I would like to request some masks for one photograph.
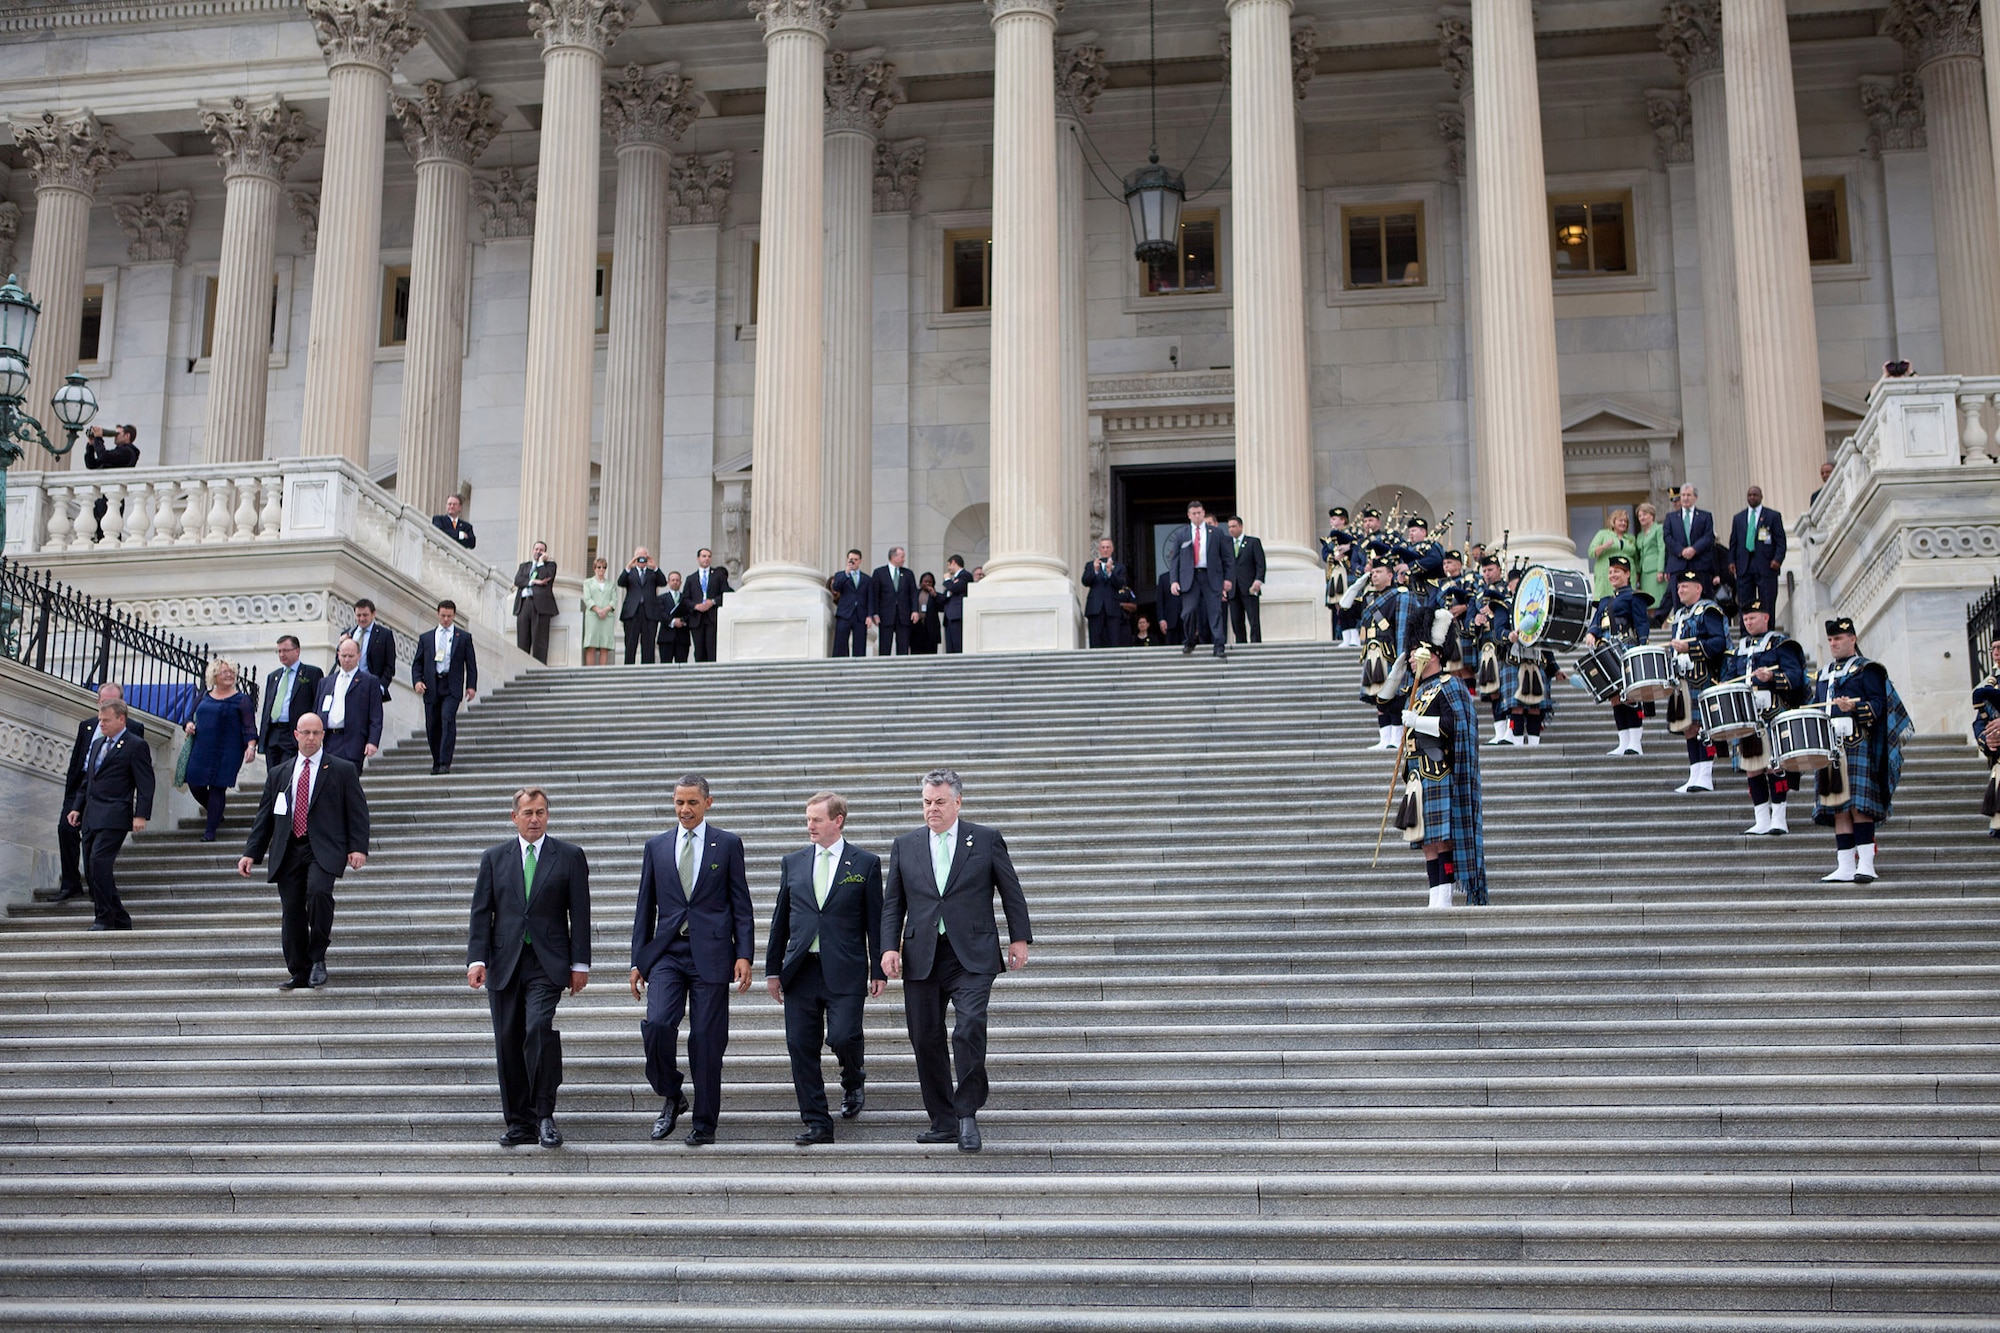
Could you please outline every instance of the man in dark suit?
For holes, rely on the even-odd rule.
[[[522,561],[513,580],[517,590],[514,602],[518,647],[543,663],[547,662],[549,627],[558,612],[552,585],[557,571],[556,562],[547,559],[547,543],[538,541],[533,544],[530,560]]]
[[[99,715],[94,713],[80,722],[66,772],[62,811],[58,821],[60,885],[56,901],[61,902],[80,896],[85,892],[83,857],[83,834],[80,825],[71,823],[68,817],[70,807],[84,781],[91,747],[103,733]],[[106,683],[97,690],[98,704],[123,700],[122,687],[116,683]],[[136,739],[143,741],[145,736],[144,723],[128,716],[126,727]]]
[[[455,625],[456,604],[448,599],[437,603],[437,627],[420,635],[413,663],[413,684],[424,706],[427,739],[433,758],[432,774],[450,773],[456,742],[456,714],[461,704],[474,701],[478,677],[475,645],[469,633]]]
[[[1173,572],[1170,565],[1161,570],[1157,580],[1156,595],[1157,628],[1165,644],[1180,643],[1180,597],[1172,592]]]
[[[289,977],[278,988],[287,991],[326,984],[325,960],[335,911],[334,886],[348,869],[360,869],[366,862],[369,843],[369,814],[356,767],[326,752],[324,728],[316,714],[307,714],[294,729],[299,751],[290,761],[272,766],[237,870],[246,878],[279,839],[280,850],[271,863],[268,881],[278,886],[281,906],[281,942]]]
[[[685,579],[683,604],[687,611],[693,655],[695,662],[714,662],[716,654],[717,609],[729,590],[728,570],[712,567],[712,552],[703,547],[697,553],[697,568]]]
[[[1678,490],[1676,507],[1669,511],[1662,526],[1669,588],[1677,587],[1682,571],[1692,570],[1699,574],[1704,597],[1711,594],[1717,582],[1713,517],[1709,512],[1697,507],[1698,491],[1692,484],[1685,484]]]
[[[1230,556],[1220,530],[1208,522],[1204,504],[1193,500],[1188,506],[1189,525],[1173,530],[1170,543],[1170,594],[1180,599],[1184,655],[1193,654],[1199,632],[1207,632],[1216,658],[1226,657],[1224,602],[1234,587],[1229,575]]]
[[[954,554],[948,557],[946,564],[946,576],[940,587],[944,634],[944,651],[949,654],[963,653],[963,626],[965,597],[974,580],[967,570],[962,556]]]
[[[1002,836],[994,829],[959,820],[963,786],[956,772],[940,769],[926,774],[921,785],[926,828],[896,838],[884,884],[882,969],[888,978],[903,977],[906,1018],[930,1128],[917,1139],[922,1144],[956,1142],[961,1151],[978,1152],[983,1144],[975,1116],[989,1094],[985,1063],[989,993],[999,971],[1025,967],[1032,938],[1026,902]],[[993,916],[993,897],[997,893],[1007,920],[1010,940],[1003,963]],[[945,1042],[947,1001],[954,1012],[950,1055]],[[951,1081],[955,1054],[958,1077],[956,1089]]]
[[[684,663],[688,661],[691,647],[690,612],[687,606],[682,577],[679,571],[670,571],[666,576],[666,585],[658,600],[661,617],[657,632],[660,660],[669,663]]]
[[[297,751],[293,736],[295,723],[313,709],[323,672],[318,666],[300,663],[301,645],[298,637],[287,634],[279,637],[276,644],[279,667],[267,675],[262,694],[262,714],[258,746],[270,764],[282,762]]]
[[[683,1141],[691,1148],[713,1143],[719,1114],[722,1062],[728,1039],[728,987],[733,981],[739,993],[748,991],[754,936],[753,910],[747,888],[742,841],[735,834],[707,825],[706,816],[712,802],[706,778],[692,773],[676,782],[674,796],[678,829],[655,837],[645,844],[633,934],[629,983],[634,999],[644,999],[648,1011],[641,1030],[649,1082],[665,1104],[649,1135],[655,1141],[666,1138],[689,1106],[676,1056],[679,1024],[684,1012],[689,1020],[688,1057],[694,1088],[692,1129]]]
[[[376,607],[370,599],[362,598],[354,603],[355,626],[346,635],[355,641],[360,651],[359,665],[376,681],[383,702],[389,700],[391,683],[396,673],[396,652],[394,632],[377,620]]]
[[[378,751],[383,723],[382,693],[371,674],[359,669],[360,650],[353,639],[342,639],[336,654],[337,669],[320,682],[315,708],[326,729],[325,746],[329,753],[352,764],[358,774]]]
[[[1761,487],[1753,485],[1747,490],[1747,507],[1734,517],[1730,536],[1728,574],[1735,591],[1738,607],[1747,607],[1758,601],[1767,608],[1775,606],[1779,576],[1788,548],[1782,514],[1764,506]]]
[[[1231,623],[1237,643],[1261,643],[1261,623],[1260,606],[1262,585],[1266,575],[1266,557],[1260,538],[1245,534],[1241,516],[1231,516],[1227,522],[1230,550],[1229,576],[1232,586],[1228,601]]]
[[[843,1091],[841,1118],[854,1119],[865,1105],[863,1012],[866,998],[881,996],[886,982],[880,969],[882,889],[881,858],[844,840],[846,802],[839,794],[822,790],[808,801],[805,818],[811,845],[788,854],[781,860],[779,893],[773,911],[766,955],[766,982],[770,996],[784,1005],[786,1037],[793,1081],[806,1131],[793,1140],[798,1147],[833,1142],[834,1136],[821,1065],[822,1042],[831,1048],[840,1065]]]
[[[1128,578],[1126,565],[1114,559],[1114,543],[1108,537],[1098,540],[1096,557],[1084,567],[1080,581],[1090,590],[1086,595],[1085,610],[1088,626],[1088,641],[1091,648],[1122,646],[1124,615],[1119,604],[1119,598]]]
[[[906,550],[899,546],[890,548],[885,565],[877,568],[871,576],[871,585],[869,623],[878,628],[877,655],[909,655],[911,651],[910,629],[916,622],[916,603],[917,581],[905,568]]]
[[[150,820],[155,783],[150,746],[127,726],[128,710],[122,699],[101,701],[98,716],[99,737],[91,742],[86,753],[83,780],[67,805],[68,822],[80,831],[87,878],[95,909],[92,930],[129,930],[132,921],[119,896],[115,880],[115,860],[128,833],[142,831]]]
[[[476,535],[471,524],[461,518],[462,499],[454,493],[445,500],[445,514],[433,515],[432,522],[435,527],[466,550],[476,549]]]
[[[633,664],[636,658],[646,664],[654,664],[660,614],[659,592],[667,585],[665,575],[651,564],[649,550],[643,545],[635,550],[631,561],[618,577],[616,585],[625,590],[620,614],[625,636],[625,664]]]
[[[467,982],[472,989],[487,988],[496,1048],[496,1062],[506,1126],[500,1145],[514,1147],[538,1141],[545,1148],[560,1147],[564,1141],[553,1115],[562,1075],[560,1035],[552,1026],[561,995],[579,993],[587,986],[591,948],[588,858],[579,846],[547,837],[548,797],[540,787],[526,787],[515,792],[512,817],[518,835],[483,852],[473,892],[467,954]]]
[[[834,631],[831,655],[837,658],[866,656],[872,578],[862,570],[863,553],[857,549],[851,549],[846,553],[844,569],[829,577],[827,586],[834,596]]]

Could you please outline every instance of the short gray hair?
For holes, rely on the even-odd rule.
[[[684,775],[677,779],[674,785],[676,789],[683,788],[693,788],[699,790],[703,797],[707,797],[711,794],[708,780],[700,774],[692,773]]]
[[[955,796],[962,798],[962,781],[955,771],[944,768],[932,769],[924,775],[921,784],[923,788],[938,787],[949,787]]]

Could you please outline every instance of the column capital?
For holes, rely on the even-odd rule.
[[[115,132],[86,109],[74,111],[44,111],[38,120],[14,126],[14,140],[27,160],[37,189],[65,188],[92,195],[101,176],[130,160],[130,153]]]
[[[1693,144],[1691,102],[1685,91],[1677,89],[1648,89],[1645,94],[1647,115],[1655,136],[1658,160],[1661,166],[1693,162]]]
[[[418,98],[395,96],[390,107],[401,123],[406,146],[414,162],[445,161],[469,167],[481,156],[499,130],[504,118],[490,95],[480,92],[471,80],[448,83],[430,79],[423,84]]]
[[[366,65],[387,75],[423,35],[413,21],[415,0],[305,0],[306,15],[313,25],[329,70],[352,64]]]
[[[1976,0],[1891,0],[1881,31],[1903,45],[1909,65],[1918,70],[1938,60],[1956,57],[1982,58],[1983,44],[1980,10]]]
[[[848,0],[749,0],[749,8],[764,30],[766,41],[786,31],[803,32],[824,40],[847,7]]]
[[[171,261],[178,264],[184,256],[191,216],[192,196],[186,189],[111,198],[108,203],[128,241],[128,258],[137,262]]]
[[[670,169],[668,186],[670,197],[668,220],[670,226],[703,224],[715,225],[721,222],[733,182],[734,152],[724,151],[705,155],[690,155],[677,158]]]
[[[313,132],[302,111],[287,104],[281,96],[253,99],[237,96],[225,101],[202,103],[200,111],[203,129],[211,138],[226,179],[248,175],[280,182],[314,139]]]
[[[874,211],[882,213],[908,212],[914,209],[917,199],[917,189],[926,154],[926,139],[912,138],[893,142],[878,139],[875,146],[874,175]]]
[[[320,197],[319,184],[315,182],[308,187],[294,189],[287,192],[287,202],[302,228],[302,241],[304,252],[310,255],[316,251]]]
[[[544,54],[564,47],[584,49],[600,56],[621,36],[628,24],[633,6],[632,0],[529,0],[528,7],[531,31],[541,40]]]
[[[873,134],[881,130],[891,109],[907,100],[901,83],[894,75],[895,66],[887,61],[879,47],[856,52],[828,51],[825,58],[824,101],[826,131],[851,130]]]
[[[1864,76],[1859,85],[1860,100],[1869,122],[1870,130],[1867,145],[1870,156],[1878,156],[1885,151],[1923,150],[1927,147],[1923,88],[1913,73],[1905,73],[1898,76]]]
[[[679,73],[677,64],[646,66],[630,64],[605,81],[601,104],[605,130],[615,145],[648,144],[665,147],[676,143],[698,116],[705,102],[690,80]]]
[[[1450,77],[1454,90],[1463,96],[1471,90],[1473,74],[1472,39],[1472,23],[1469,10],[1457,7],[1441,10],[1438,21],[1439,47],[1439,61]]]
[[[485,239],[498,239],[533,235],[536,193],[535,172],[531,169],[517,169],[507,165],[489,173],[476,174],[472,183],[473,198],[482,215],[482,234]]]
[[[1673,60],[1684,82],[1720,72],[1723,66],[1721,0],[1670,0],[1665,8],[1658,38],[1661,50]]]
[[[1058,114],[1077,118],[1090,113],[1107,80],[1105,60],[1106,52],[1102,46],[1087,41],[1073,46],[1058,46],[1055,55],[1055,72]]]
[[[1446,147],[1446,166],[1448,173],[1454,177],[1461,177],[1465,174],[1466,128],[1464,107],[1461,102],[1442,102],[1435,107],[1438,132]]]
[[[1062,8],[1062,0],[984,0],[995,26],[1003,19],[1020,16],[1024,16],[1047,19],[1053,25]]]

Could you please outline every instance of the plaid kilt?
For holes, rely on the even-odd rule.
[[[1507,658],[1503,650],[1499,657],[1498,669],[1499,675],[1499,686],[1498,699],[1503,705],[1512,706],[1514,702],[1519,680],[1519,666]]]
[[[1845,749],[1847,781],[1851,795],[1847,804],[1829,809],[1820,799],[1828,770],[1821,770],[1815,781],[1815,800],[1813,816],[1816,823],[1832,827],[1837,813],[1850,812],[1855,818],[1876,823],[1884,822],[1890,815],[1893,793],[1899,782],[1902,765],[1902,741],[1915,727],[1892,684],[1888,686],[1889,716]]]
[[[1439,779],[1421,778],[1424,827],[1424,841],[1451,841],[1453,837],[1452,809],[1453,805],[1452,774]]]

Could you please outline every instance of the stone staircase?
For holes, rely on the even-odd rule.
[[[250,805],[240,794],[219,845],[184,830],[147,838],[125,855],[131,934],[85,935],[88,913],[43,902],[0,925],[0,1325],[53,1328],[514,1328],[1168,1330],[1995,1330],[2000,1311],[2000,867],[1977,816],[1979,765],[1963,744],[1916,742],[1875,885],[1820,886],[1832,839],[1799,816],[1792,837],[1747,841],[1741,788],[1679,798],[1680,748],[1655,732],[1645,759],[1610,759],[1603,710],[1573,702],[1542,749],[1484,751],[1492,908],[1429,912],[1417,859],[1393,840],[1370,869],[1389,763],[1353,693],[1353,657],[1325,647],[1239,650],[1226,665],[1165,652],[536,672],[466,714],[454,775],[430,778],[421,739],[370,767],[376,855],[343,889],[327,989],[281,995],[274,891],[232,871]],[[714,821],[745,836],[761,933],[781,852],[803,844],[803,800],[822,785],[849,797],[851,838],[875,848],[919,822],[917,775],[941,762],[963,773],[968,817],[1006,830],[1038,936],[1029,968],[996,986],[985,1152],[916,1146],[923,1123],[896,987],[869,1008],[870,1106],[830,1147],[799,1151],[778,1008],[760,986],[735,1000],[719,1143],[703,1151],[656,1143],[624,962],[640,844],[671,824],[671,778],[692,768],[715,783]],[[553,831],[591,854],[597,927],[594,984],[563,1004],[565,1149],[502,1151],[486,1000],[463,985],[464,914],[478,849],[507,837],[509,793],[530,780],[553,790]]]

